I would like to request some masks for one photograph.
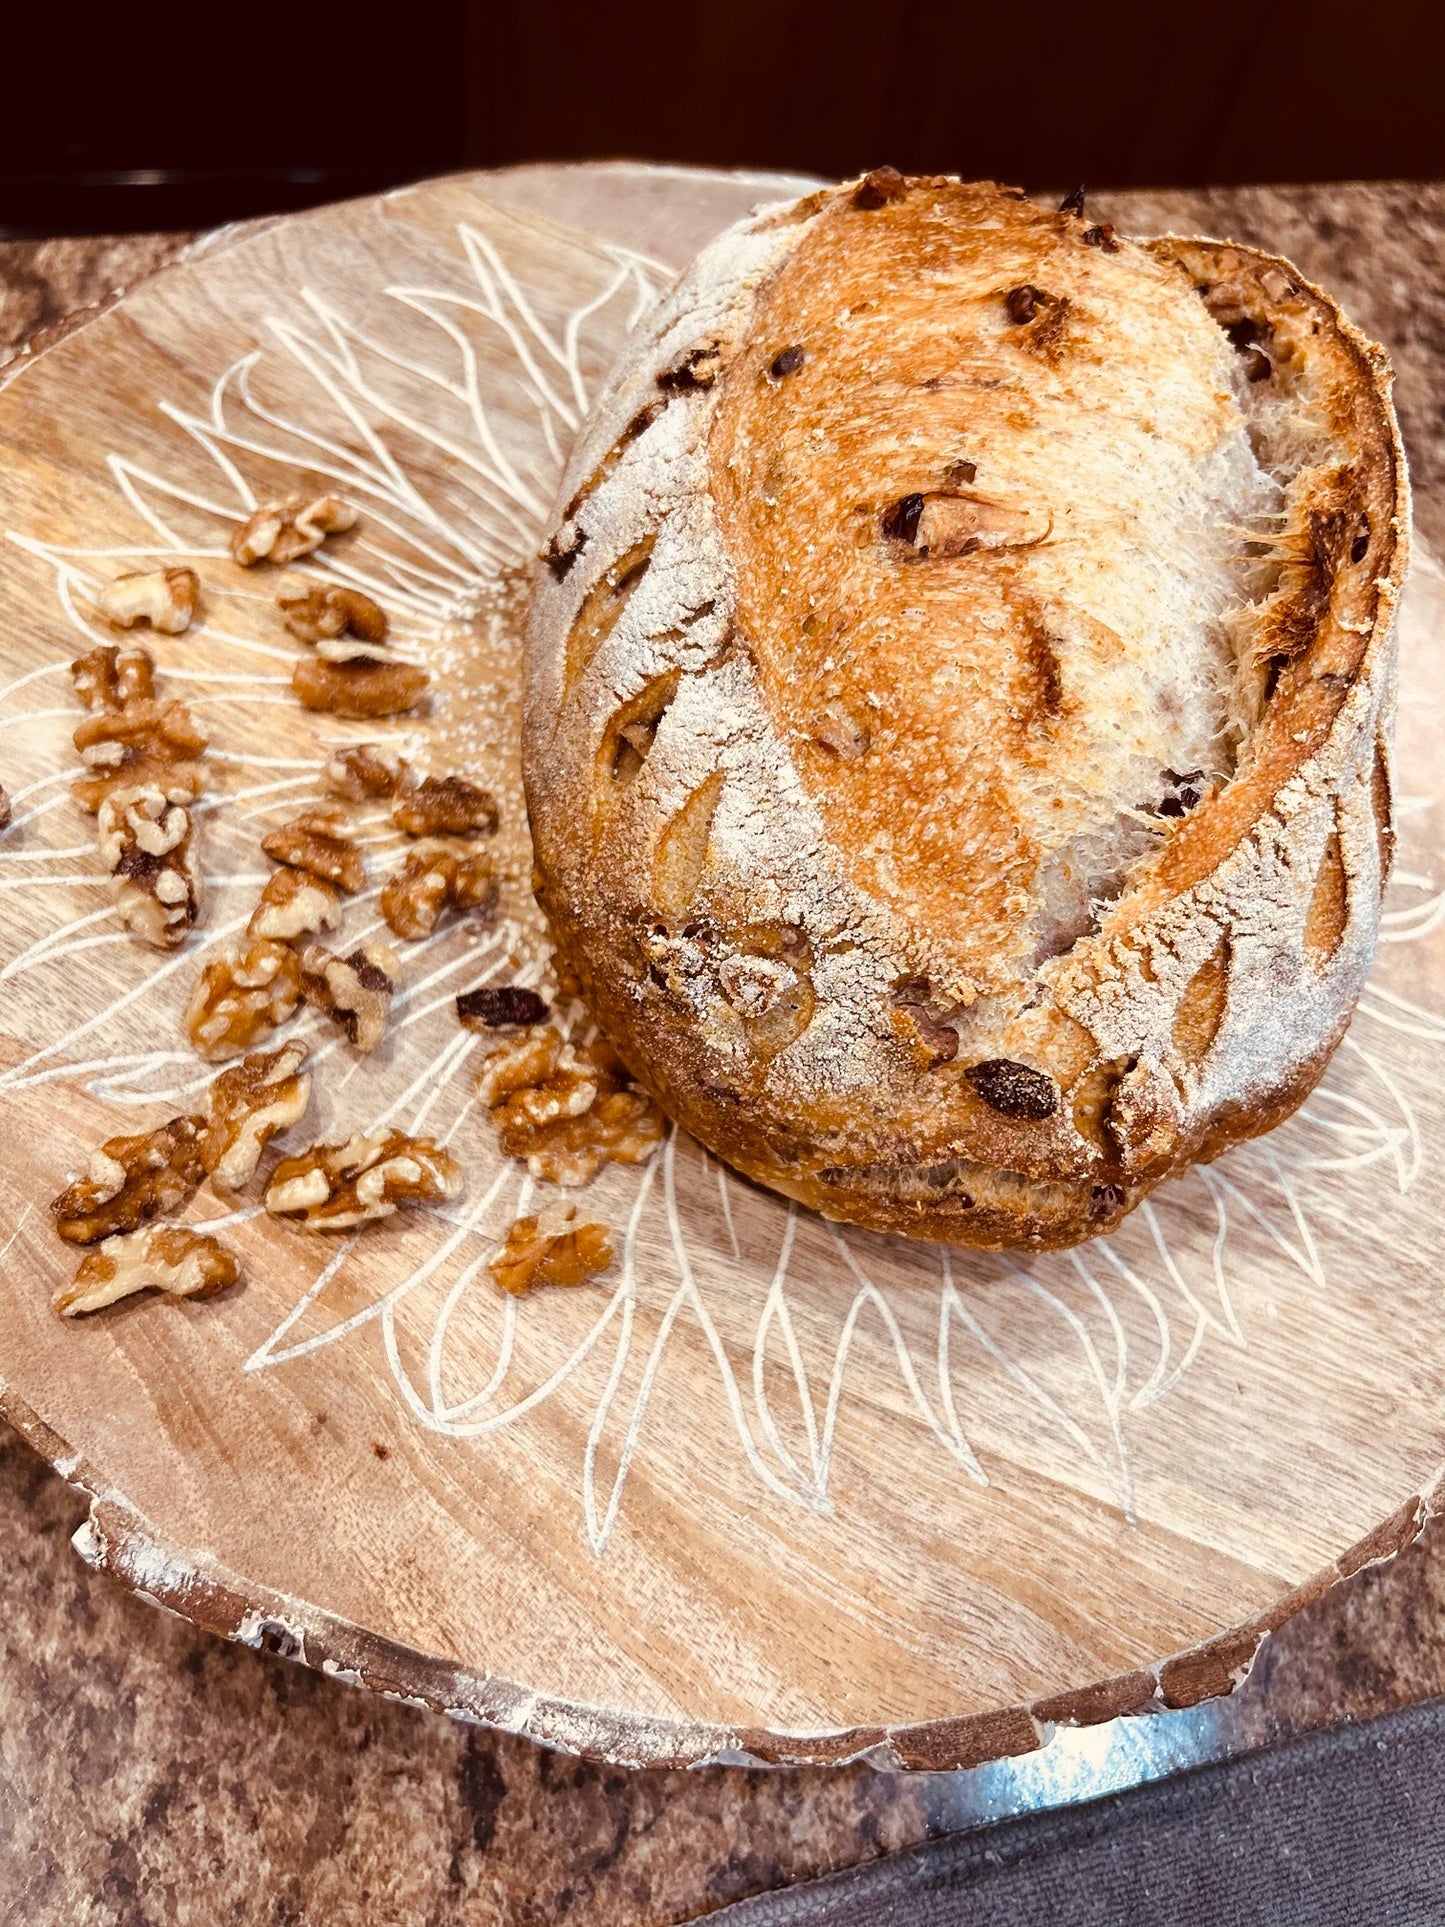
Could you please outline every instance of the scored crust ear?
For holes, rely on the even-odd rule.
[[[1244,247],[1172,237],[1135,245],[985,185],[897,177],[884,193],[861,181],[752,218],[715,241],[640,329],[569,459],[529,613],[523,762],[542,894],[564,961],[635,1074],[713,1151],[791,1197],[876,1228],[989,1246],[1065,1244],[1109,1226],[1164,1176],[1284,1117],[1323,1071],[1368,970],[1392,848],[1388,758],[1395,616],[1407,549],[1408,491],[1383,356],[1287,263]],[[1053,1093],[1049,1108],[989,1103],[1004,1086]]]

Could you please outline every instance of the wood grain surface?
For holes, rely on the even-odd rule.
[[[1359,1540],[1389,1552],[1419,1523],[1407,1501],[1441,1458],[1429,1256],[1440,1204],[1433,1060],[1440,1038],[1429,692],[1432,572],[1420,571],[1409,638],[1403,874],[1378,994],[1306,1121],[1183,1186],[1109,1245],[1029,1275],[889,1245],[798,1222],[679,1143],[646,1181],[628,1268],[593,1292],[524,1303],[509,1339],[482,1264],[519,1196],[467,1098],[446,1003],[479,974],[546,968],[530,906],[510,721],[518,570],[561,445],[656,268],[617,249],[677,262],[727,213],[717,198],[632,233],[614,194],[600,240],[501,210],[483,184],[460,181],[303,218],[198,254],[29,366],[0,401],[6,571],[21,615],[8,640],[0,773],[22,804],[7,844],[5,1116],[22,1156],[5,1178],[4,1376],[21,1426],[101,1495],[89,1547],[134,1584],[209,1623],[574,1747],[624,1759],[839,1758],[866,1748],[901,1764],[948,1764],[1031,1747],[1051,1716],[1099,1716],[1226,1688],[1259,1640]],[[335,561],[368,573],[438,672],[439,702],[416,736],[433,761],[476,764],[505,796],[510,884],[502,923],[407,957],[420,1015],[379,1064],[327,1057],[321,1119],[356,1124],[398,1104],[450,1125],[470,1182],[460,1221],[375,1233],[322,1285],[315,1243],[252,1218],[231,1231],[248,1259],[246,1288],[209,1306],[138,1305],[74,1330],[50,1318],[45,1289],[64,1269],[42,1204],[98,1137],[166,1115],[167,1092],[199,1074],[174,1026],[195,952],[167,977],[127,939],[69,949],[52,935],[110,936],[85,821],[55,781],[71,759],[64,663],[88,621],[87,598],[120,549],[196,554],[205,585],[206,627],[156,647],[168,688],[197,704],[219,750],[205,853],[213,888],[202,943],[245,912],[263,873],[254,839],[313,785],[318,733],[284,691],[289,646],[266,599],[218,553],[245,490],[341,471],[366,518]],[[640,1195],[635,1177],[603,1181],[601,1203],[620,1233]],[[1254,1621],[1211,1654],[1158,1664]],[[512,1375],[483,1399],[502,1343]],[[471,1421],[524,1407],[489,1433]]]

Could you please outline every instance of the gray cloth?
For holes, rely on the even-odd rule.
[[[1434,1927],[1445,1922],[1445,1701],[1434,1701],[1363,1725],[1342,1728],[1099,1801],[941,1839],[861,1868],[738,1904],[707,1916],[709,1927],[1047,1927],[1129,1927],[1134,1922],[1179,1927]]]

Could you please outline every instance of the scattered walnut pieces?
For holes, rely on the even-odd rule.
[[[340,895],[329,883],[305,871],[285,865],[273,873],[264,888],[247,926],[248,937],[286,943],[338,927],[342,916]]]
[[[214,1062],[249,1050],[261,1037],[289,1019],[301,1001],[302,965],[297,953],[282,943],[257,939],[244,952],[215,958],[204,966],[183,1019],[188,1038],[202,1056]]]
[[[605,1162],[639,1163],[649,1157],[663,1135],[663,1117],[649,1096],[631,1082],[620,1060],[604,1041],[576,1048],[552,1025],[535,1025],[504,1041],[486,1058],[478,1075],[478,1089],[495,1122],[503,1148],[511,1156],[525,1160],[531,1176],[569,1187],[588,1183]]]
[[[358,1051],[367,1055],[377,1048],[385,1034],[392,998],[402,975],[396,954],[384,943],[371,941],[343,959],[318,944],[307,945],[300,955],[301,989],[306,1001],[338,1024]]]
[[[205,768],[201,758],[208,742],[183,704],[173,702],[163,705],[153,700],[135,700],[118,711],[108,711],[85,718],[74,731],[74,743],[88,774],[72,785],[72,793],[85,809],[94,815],[105,797],[118,787],[157,786],[171,802],[192,803],[204,786]]]
[[[70,674],[78,696],[87,709],[118,711],[135,702],[154,701],[154,661],[149,652],[138,645],[118,646],[113,644],[100,646],[71,662]]]
[[[338,585],[327,585],[277,597],[277,605],[282,612],[286,628],[301,641],[317,644],[350,636],[368,644],[378,645],[386,642],[389,624],[385,611],[370,597],[360,591]]]
[[[325,495],[311,499],[298,496],[261,505],[230,537],[232,558],[242,567],[251,567],[264,560],[287,565],[317,550],[329,534],[350,530],[358,520],[355,508],[336,496]]]
[[[364,856],[356,845],[345,817],[337,811],[308,811],[261,839],[262,852],[276,861],[307,872],[350,893],[360,891],[367,883]]]
[[[120,1232],[128,1232],[154,1217],[177,1210],[192,1195],[204,1174],[200,1156],[200,1141],[206,1119],[196,1115],[177,1117],[149,1132],[109,1139],[91,1156],[86,1175],[72,1183],[53,1200],[50,1206],[60,1237],[71,1243],[91,1244]]]
[[[102,1309],[120,1299],[146,1289],[156,1289],[176,1298],[215,1296],[235,1283],[239,1274],[236,1257],[214,1237],[175,1225],[151,1225],[128,1234],[111,1236],[84,1258],[71,1284],[60,1289],[52,1301],[55,1312],[71,1318]]]
[[[228,1187],[239,1188],[253,1176],[268,1140],[300,1121],[309,1103],[312,1079],[300,1069],[308,1055],[306,1045],[295,1041],[269,1053],[253,1053],[219,1075],[209,1089],[209,1113],[199,1155],[205,1172]]]
[[[561,1224],[534,1216],[518,1218],[509,1229],[504,1243],[487,1266],[495,1282],[506,1292],[520,1297],[539,1285],[574,1287],[607,1270],[614,1258],[609,1228],[597,1222],[571,1225],[572,1209],[564,1206]]]
[[[156,631],[174,636],[184,633],[190,626],[197,606],[200,584],[196,572],[188,567],[175,567],[123,574],[105,585],[96,600],[100,612],[113,626],[128,629],[143,620]]]
[[[299,1156],[282,1160],[275,1168],[265,1194],[265,1207],[272,1215],[296,1219],[311,1230],[330,1231],[349,1229],[394,1214],[399,1208],[444,1202],[460,1196],[463,1178],[457,1162],[431,1139],[415,1138],[394,1129],[381,1138],[357,1134],[341,1145],[317,1144]]]
[[[325,782],[331,793],[350,801],[359,802],[393,797],[404,783],[409,771],[409,764],[396,753],[376,744],[362,743],[335,750],[326,763]]]
[[[536,991],[525,986],[484,986],[459,994],[455,1000],[458,1019],[464,1029],[481,1030],[537,1025],[545,1022],[549,1013],[548,1002]]]
[[[459,776],[427,777],[417,782],[407,777],[397,791],[392,813],[393,823],[410,836],[430,836],[445,834],[471,837],[494,834],[499,824],[499,808],[493,793]]]
[[[118,879],[117,907],[123,925],[156,948],[172,948],[182,944],[199,916],[201,884],[191,864],[192,818],[184,805],[170,802],[160,789],[150,786],[115,788],[100,804],[97,817],[99,855],[106,869]]]
[[[334,662],[308,657],[296,663],[292,676],[292,691],[307,710],[326,712],[350,719],[369,719],[402,713],[414,707],[425,693],[430,679],[427,670],[417,665],[398,662]]]
[[[426,842],[418,845],[381,891],[380,906],[387,924],[397,936],[413,940],[430,936],[447,907],[463,911],[492,908],[498,892],[497,876],[490,860],[483,856],[461,856],[440,843]]]

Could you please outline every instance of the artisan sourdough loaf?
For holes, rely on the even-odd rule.
[[[1046,212],[1008,189],[881,172],[750,218],[715,241],[645,321],[573,451],[537,580],[528,636],[524,763],[541,898],[563,958],[630,1068],[701,1142],[750,1176],[829,1215],[885,1230],[990,1247],[1062,1245],[1110,1228],[1161,1178],[1279,1122],[1305,1098],[1340,1038],[1371,962],[1391,848],[1390,759],[1395,613],[1407,549],[1408,491],[1383,356],[1286,262],[1243,247],[1195,240],[1125,241],[1072,206]]]

